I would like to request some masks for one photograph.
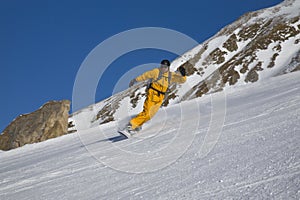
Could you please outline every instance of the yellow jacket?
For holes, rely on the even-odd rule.
[[[145,81],[151,79],[152,79],[152,85],[151,85],[153,88],[162,92],[166,92],[169,86],[168,77],[170,72],[171,80],[170,78],[170,84],[175,83],[184,83],[186,80],[186,76],[183,76],[174,72],[171,72],[168,71],[163,74],[159,80],[157,80],[159,75],[159,68],[155,68],[155,69],[148,71],[137,77],[136,76],[136,81]]]

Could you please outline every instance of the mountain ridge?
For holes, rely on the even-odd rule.
[[[274,76],[299,70],[300,68],[300,36],[300,3],[294,0],[287,0],[273,7],[247,13],[242,16],[236,21],[223,28],[212,37],[174,60],[171,65],[171,72],[182,66],[187,70],[187,83],[180,85],[170,85],[171,91],[162,106],[167,106],[198,97],[220,91],[227,87],[260,81]],[[92,109],[95,114],[94,116],[88,116],[87,124],[94,126],[137,114],[141,110],[145,96],[146,83],[142,83],[134,87],[130,88],[94,105],[89,106],[87,109]],[[73,113],[70,120],[75,119],[77,114],[84,112],[83,110]],[[82,124],[77,126],[88,128],[87,125]]]

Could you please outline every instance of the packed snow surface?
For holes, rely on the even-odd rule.
[[[118,135],[117,129],[125,123],[126,119],[104,125],[84,129],[74,133],[40,143],[29,145],[6,152],[0,151],[0,199],[10,200],[21,199],[133,199],[235,199],[300,199],[300,72],[295,72],[252,84],[234,87],[218,93],[189,101],[160,110],[153,120],[146,124],[140,134],[134,138],[125,140]],[[222,129],[214,129],[218,125]]]

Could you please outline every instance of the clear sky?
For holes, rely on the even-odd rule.
[[[282,2],[282,0],[215,0],[211,1],[189,0],[180,1],[174,0],[169,1],[159,0],[144,1],[140,0],[130,0],[124,1],[108,0],[104,1],[98,0],[1,0],[0,5],[0,89],[1,93],[0,104],[0,132],[15,118],[21,114],[32,112],[50,100],[72,99],[72,91],[76,74],[86,56],[101,42],[114,35],[130,29],[142,27],[161,27],[175,30],[185,34],[201,43],[215,34],[223,27],[233,22],[245,13],[272,6]],[[96,101],[99,101],[111,95],[114,86],[119,78],[132,67],[146,63],[156,63],[165,58],[172,60],[177,57],[173,53],[150,49],[146,49],[132,52],[121,57],[111,64],[98,84]]]

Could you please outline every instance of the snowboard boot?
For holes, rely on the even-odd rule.
[[[134,129],[132,129],[132,125],[129,123],[126,128],[126,131],[132,136],[138,133],[142,128],[141,126]]]

